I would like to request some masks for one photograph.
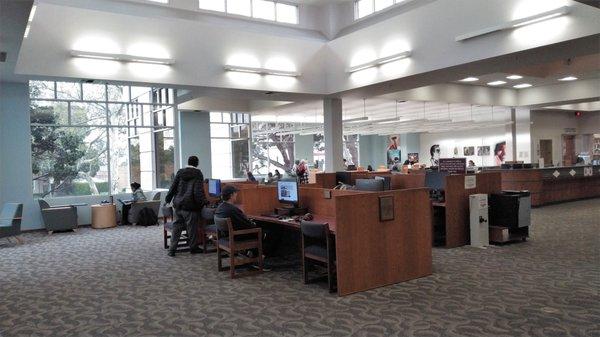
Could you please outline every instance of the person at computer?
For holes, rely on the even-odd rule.
[[[372,172],[373,171],[373,167],[370,165],[368,165],[367,170],[367,171]]]
[[[142,201],[146,201],[147,199],[142,189],[140,184],[136,182],[132,182],[130,185],[132,192],[132,199],[123,201],[121,199],[122,207],[121,213],[122,217],[121,220],[121,224],[128,224],[128,215],[133,203]]]
[[[256,182],[256,178],[254,176],[251,171],[247,171],[247,181],[252,182]]]
[[[281,180],[282,176],[278,169],[275,169],[274,177],[275,181],[277,181]]]
[[[275,183],[275,177],[274,179],[273,173],[269,172],[265,181],[265,184],[268,185],[273,183],[274,181]]]
[[[223,202],[219,205],[214,214],[216,217],[223,218],[230,218],[234,230],[239,230],[255,228],[258,226],[254,222],[247,217],[241,209],[236,206],[239,189],[231,185],[227,185],[222,190],[221,195]],[[236,240],[253,239],[257,236],[253,234],[245,234],[243,235],[236,236]],[[263,245],[265,254],[271,249],[265,244],[268,244],[268,240],[266,240],[267,234],[264,230],[263,233]],[[251,255],[256,252],[247,252]]]
[[[197,235],[200,216],[203,208],[209,204],[204,193],[204,178],[201,170],[197,168],[199,161],[198,157],[191,155],[188,159],[188,166],[178,171],[165,199],[166,203],[173,203],[176,219],[173,225],[173,230],[170,247],[168,255],[174,257],[181,234],[184,228],[186,229],[190,249],[190,253],[194,254],[199,252]]]

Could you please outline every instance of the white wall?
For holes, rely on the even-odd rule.
[[[473,160],[477,166],[495,166],[494,153],[494,145],[505,140],[507,144],[505,161],[509,161],[512,157],[512,140],[510,128],[501,127],[482,130],[476,130],[457,132],[435,133],[422,133],[420,137],[420,162],[425,163],[430,167],[430,147],[435,144],[439,144],[441,153],[440,158],[459,158],[466,157],[467,161]],[[477,146],[490,146],[490,155],[486,156],[477,156]],[[464,157],[463,150],[467,146],[475,146],[475,155]],[[454,154],[454,148],[457,148],[459,154]]]
[[[570,129],[568,133],[578,135],[600,133],[600,112],[584,112],[582,117],[577,118],[573,112],[569,111],[555,111],[531,110],[531,143],[533,156],[532,157],[532,162],[538,162],[539,154],[539,146],[540,140],[545,139],[552,140],[552,147],[553,165],[560,165],[562,162],[562,135],[568,132],[564,129]],[[550,163],[545,162],[546,166]]]

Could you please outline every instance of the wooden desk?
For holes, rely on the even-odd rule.
[[[96,205],[91,205],[92,221],[91,227],[97,229],[111,228],[117,226],[116,215],[117,210],[115,204],[100,204]]]
[[[300,223],[292,220],[288,221],[280,220],[276,218],[266,216],[249,214],[248,217],[256,221],[262,222],[279,225],[284,227],[289,228],[300,231]],[[336,226],[335,218],[321,216],[317,215],[313,215],[314,219],[312,221],[320,223],[328,223],[330,232],[330,233],[335,236]]]
[[[336,238],[338,295],[342,296],[430,275],[432,271],[432,256],[431,207],[422,207],[429,204],[429,192],[426,188],[377,192],[349,191],[331,190],[331,199],[324,198],[324,189],[300,187],[300,206],[308,208],[315,216],[315,221],[327,222],[331,225]],[[277,219],[259,215],[272,212],[274,208],[282,206],[277,202],[276,187],[264,187],[260,188],[240,190],[238,197],[239,205],[245,213],[257,220],[298,230],[299,222],[283,222]],[[389,221],[379,221],[379,196],[392,196],[394,200],[394,219]]]
[[[561,167],[537,169],[525,169],[499,170],[495,171],[501,174],[503,190],[530,190],[532,206],[541,206],[547,204],[600,196],[600,166],[576,166],[574,167]],[[584,167],[592,167],[593,176],[584,176]],[[570,175],[572,170],[575,175]]]

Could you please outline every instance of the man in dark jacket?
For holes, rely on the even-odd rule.
[[[198,253],[198,239],[197,234],[199,221],[203,207],[208,203],[204,193],[204,180],[202,172],[197,168],[199,161],[198,157],[191,155],[188,159],[188,166],[178,171],[165,199],[166,203],[172,202],[175,209],[176,220],[173,224],[173,230],[168,256],[175,256],[175,254],[179,239],[184,228],[186,228],[190,250],[190,254]]]

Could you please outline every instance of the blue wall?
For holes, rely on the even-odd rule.
[[[27,83],[12,83],[0,82],[0,170],[0,204],[7,202],[18,202],[24,204],[22,227],[23,230],[42,228],[39,207],[34,201],[32,190],[31,153],[30,138],[29,103],[29,91]]]
[[[212,176],[211,164],[211,153],[210,130],[210,115],[208,112],[180,111],[179,125],[180,129],[181,158],[184,168],[187,164],[187,158],[192,155],[197,155],[200,161],[199,167],[206,179]]]

